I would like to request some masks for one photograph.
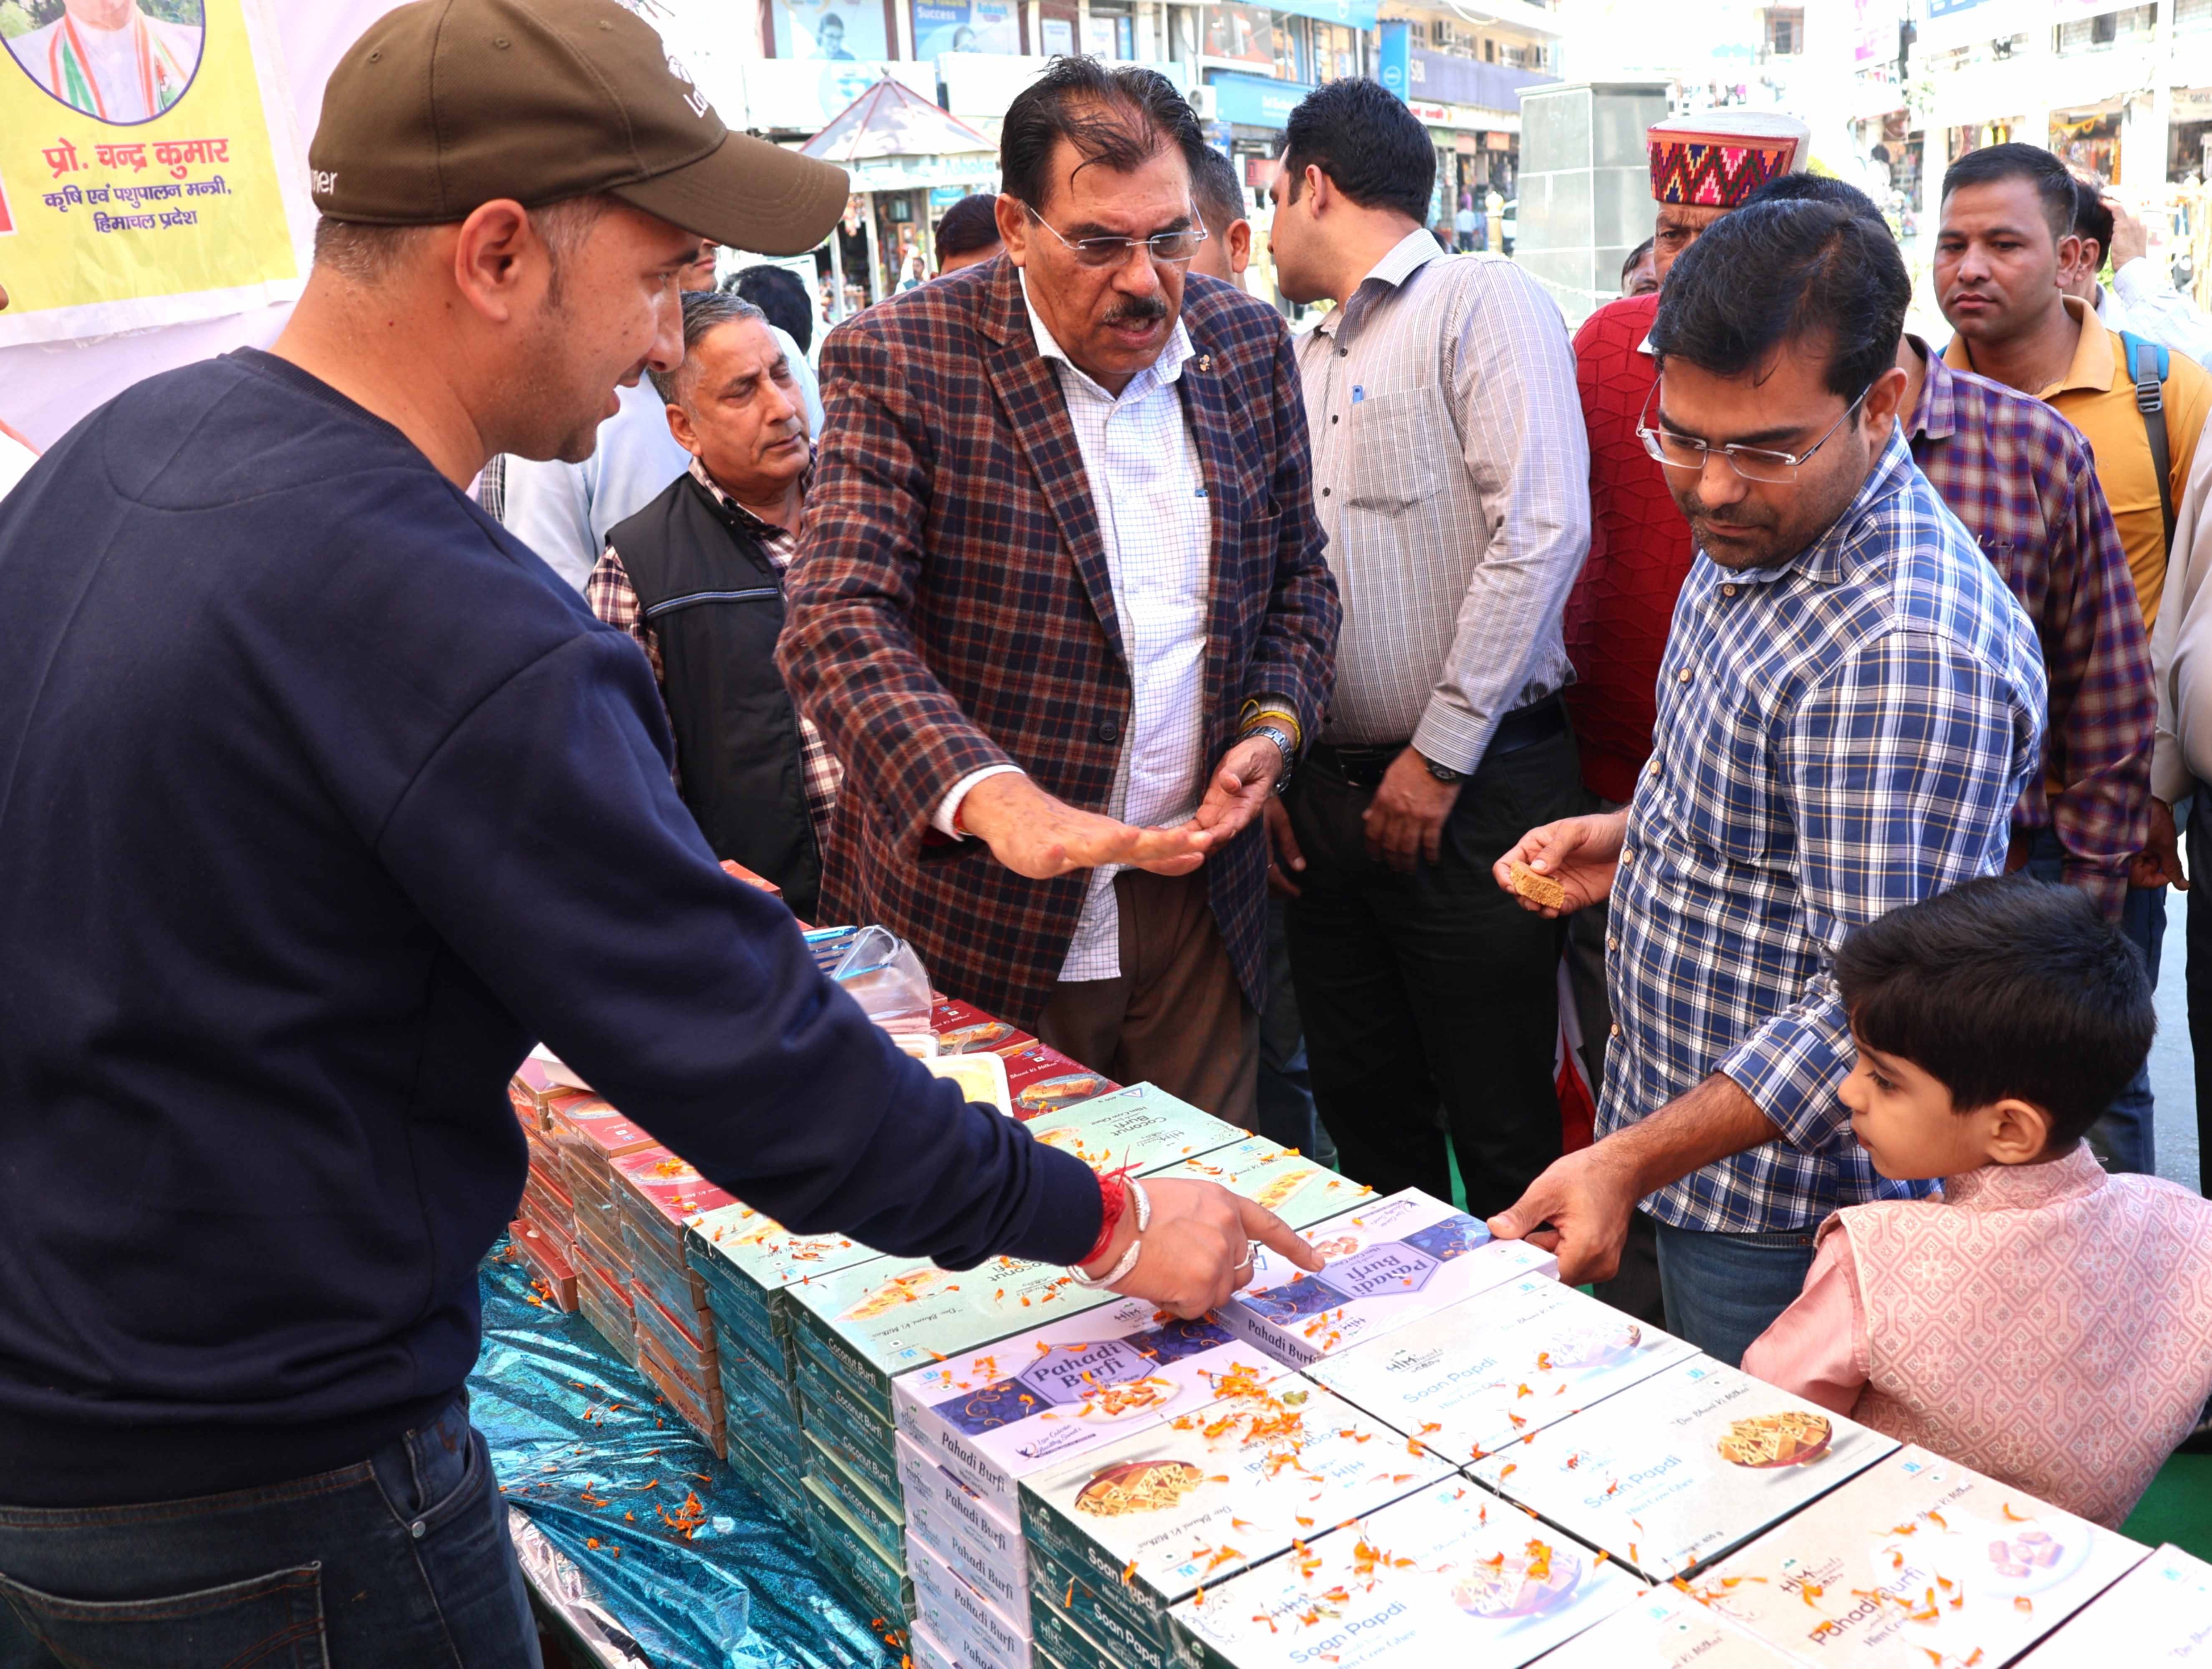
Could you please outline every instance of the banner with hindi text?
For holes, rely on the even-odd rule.
[[[298,295],[302,274],[297,235],[312,224],[290,100],[264,0],[0,0],[0,282],[10,300],[0,317],[0,345],[70,339],[222,316]]]

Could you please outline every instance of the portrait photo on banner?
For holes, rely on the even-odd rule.
[[[204,0],[0,0],[0,35],[14,64],[45,93],[72,112],[105,124],[125,127],[148,122],[164,113],[185,94],[200,68],[206,32]]]

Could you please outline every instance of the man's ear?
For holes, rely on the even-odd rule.
[[[1030,225],[1028,213],[1020,201],[1009,193],[1000,193],[994,204],[994,220],[1006,252],[1015,266],[1024,266],[1029,251]]]
[[[702,446],[692,424],[690,415],[683,406],[671,402],[665,408],[665,414],[672,435],[681,447],[695,458],[702,455]]]
[[[523,205],[513,199],[496,199],[478,206],[455,229],[434,228],[434,235],[450,242],[450,270],[454,284],[469,306],[489,322],[506,325],[543,293],[550,280],[551,256]]]

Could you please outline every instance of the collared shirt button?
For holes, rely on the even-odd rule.
[[[1339,357],[1344,357],[1348,356],[1348,349],[1340,347],[1337,349]]]
[[[1331,418],[1331,422],[1333,425],[1340,422],[1340,416],[1337,414],[1332,414]]]
[[[1622,1035],[1622,1029],[1620,1023],[1616,1023],[1610,1025],[1609,1037],[1616,1039]]]
[[[1655,756],[1650,762],[1649,768],[1649,774],[1655,779],[1659,777],[1663,774],[1661,761]]]
[[[1737,593],[1738,586],[1735,583],[1727,583],[1721,587],[1723,596],[1732,598]]]
[[[1620,866],[1626,868],[1632,865],[1633,851],[1625,848],[1622,853],[1619,860]]]
[[[1692,673],[1691,669],[1686,666],[1678,672],[1678,682],[1686,684],[1692,681]]]
[[[1101,742],[1111,743],[1120,740],[1121,730],[1117,723],[1110,719],[1101,722],[1097,727],[1096,735]]]
[[[1608,934],[1607,940],[1607,951],[1617,952],[1620,947],[1620,941],[1618,936]]]
[[[1322,490],[1322,495],[1325,498],[1330,496],[1332,489],[1325,486]]]

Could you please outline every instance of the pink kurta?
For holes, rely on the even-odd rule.
[[[1850,1206],[1828,1218],[1803,1295],[1746,1353],[1744,1369],[1900,1440],[1923,1445],[2083,1516],[2117,1528],[2212,1395],[2212,1203],[2155,1178],[2106,1175],[2084,1144],[2060,1159],[2027,1167],[1989,1166],[1944,1181],[1944,1199]]]

